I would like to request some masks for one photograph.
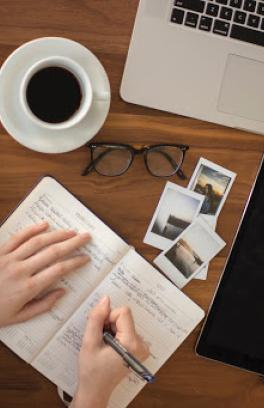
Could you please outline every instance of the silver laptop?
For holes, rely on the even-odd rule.
[[[125,101],[225,125],[264,134],[264,0],[213,0],[209,1],[193,0],[141,0],[139,6],[120,91],[122,97]]]

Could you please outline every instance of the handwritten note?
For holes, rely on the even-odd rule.
[[[130,305],[135,320],[136,328],[139,333],[150,346],[150,356],[145,364],[151,371],[156,372],[179,346],[204,316],[203,311],[168,281],[140,256],[135,251],[131,249],[125,257],[114,267],[110,273],[88,298],[55,336],[33,363],[33,366],[70,394],[73,395],[77,385],[78,377],[78,356],[89,310],[106,294],[110,295],[112,307],[118,307],[124,305]],[[144,386],[143,382],[132,373],[116,388],[109,404],[109,408],[125,408]]]
[[[73,229],[78,232],[89,231],[92,236],[92,240],[78,252],[87,253],[91,259],[90,263],[76,272],[64,277],[56,286],[66,288],[66,296],[49,312],[28,322],[11,327],[0,329],[0,339],[21,357],[30,363],[34,358],[55,333],[110,271],[129,249],[128,245],[56,181],[50,177],[45,177],[0,228],[0,245],[6,241],[12,235],[26,226],[37,223],[43,220],[48,220],[51,230],[58,229]]]

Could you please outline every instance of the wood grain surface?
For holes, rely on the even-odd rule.
[[[1,64],[15,48],[32,39],[45,36],[62,36],[78,41],[95,53],[104,65],[111,81],[112,99],[110,113],[104,126],[94,140],[99,141],[151,144],[156,143],[176,142],[189,144],[190,148],[184,164],[184,172],[190,177],[198,160],[202,156],[230,169],[238,174],[235,184],[220,216],[217,230],[228,245],[211,264],[208,279],[204,281],[192,281],[183,291],[207,311],[219,278],[235,232],[259,165],[264,147],[264,137],[137,106],[123,102],[119,95],[119,88],[137,6],[139,0],[0,0],[0,58]],[[141,254],[151,261],[158,251],[143,243],[143,237],[166,181],[149,176],[145,169],[142,158],[138,157],[125,176],[110,179],[94,174],[84,178],[79,175],[88,158],[85,147],[73,152],[59,155],[49,155],[33,152],[16,143],[1,126],[0,131],[0,218],[4,218],[23,197],[38,177],[48,173],[58,178],[92,210],[125,239],[137,248]],[[136,408],[178,408],[259,408],[264,406],[264,381],[255,375],[199,358],[194,354],[194,346],[199,332],[200,326],[184,343],[159,372],[157,384],[146,387],[130,406]],[[0,408],[62,407],[52,384],[1,344],[0,349]],[[177,177],[171,177],[171,181],[184,185]]]

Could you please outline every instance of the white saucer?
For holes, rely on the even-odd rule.
[[[109,112],[111,95],[109,80],[105,71],[102,65],[92,52],[77,42],[68,39],[57,37],[47,37],[34,40],[27,43],[15,50],[7,59],[2,66],[0,72],[0,120],[7,131],[16,141],[29,148],[36,151],[46,153],[61,153],[71,151],[83,145],[92,138],[93,138],[102,126]],[[100,95],[106,95],[105,100],[98,100],[94,99],[90,110],[87,115],[82,121],[72,128],[61,130],[49,130],[35,124],[24,112],[19,100],[19,92],[21,81],[29,67],[42,58],[50,57],[55,55],[71,58],[81,65],[87,72],[90,78],[94,93]]]

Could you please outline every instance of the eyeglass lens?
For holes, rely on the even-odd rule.
[[[146,158],[147,164],[149,170],[153,175],[161,177],[170,176],[176,173],[182,163],[183,159],[183,152],[178,147],[174,146],[161,146],[155,147],[150,148],[147,152]]]
[[[131,151],[125,148],[105,146],[97,146],[93,152],[93,156],[94,166],[97,172],[103,175],[108,176],[117,176],[123,174],[128,168],[132,160],[132,155]]]

